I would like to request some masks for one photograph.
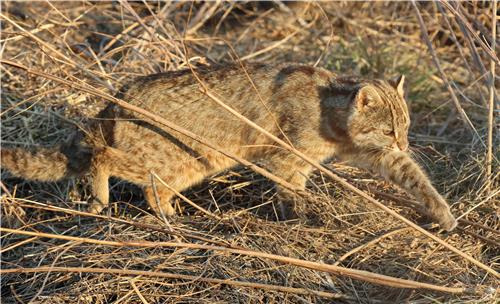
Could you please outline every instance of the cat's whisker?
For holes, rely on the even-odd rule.
[[[417,149],[413,148],[411,148],[410,151],[411,155],[415,160],[415,161],[419,163],[420,165],[425,166],[428,168],[428,163],[432,162],[432,160],[423,152]]]
[[[230,168],[239,162],[248,165],[260,161],[268,163],[268,172],[257,166],[251,168],[278,183],[278,195],[290,208],[280,208],[283,216],[294,213],[295,190],[304,190],[308,175],[313,169],[312,162],[293,152],[281,148],[290,146],[311,157],[312,161],[319,163],[334,156],[353,161],[355,165],[379,174],[425,203],[428,212],[446,229],[451,230],[456,224],[448,206],[410,155],[419,155],[413,152],[402,153],[398,147],[406,147],[409,122],[408,108],[404,100],[403,77],[394,85],[382,80],[369,80],[352,77],[342,77],[320,68],[288,63],[276,66],[252,64],[234,65],[223,68],[178,71],[151,75],[139,78],[125,86],[117,96],[128,99],[128,107],[120,107],[114,103],[109,104],[90,125],[89,132],[77,136],[70,145],[39,149],[34,154],[21,149],[2,149],[2,165],[15,175],[42,181],[53,181],[68,177],[77,177],[89,172],[92,178],[92,198],[91,211],[98,213],[109,205],[108,179],[113,176],[142,186],[148,204],[161,217],[174,215],[176,211],[171,204],[173,197],[209,176]],[[139,110],[155,114],[174,124],[160,123]],[[297,83],[308,83],[308,89],[297,92]],[[164,182],[156,184],[151,172]],[[222,96],[223,101],[216,100],[212,91]],[[179,133],[172,134],[163,124]],[[200,85],[206,90],[193,90]],[[274,130],[268,134],[262,130]],[[281,143],[279,137],[287,139]]]

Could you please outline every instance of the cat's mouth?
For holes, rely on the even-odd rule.
[[[391,145],[390,149],[391,147],[391,150],[398,152],[401,152],[402,150],[396,142],[395,142]]]

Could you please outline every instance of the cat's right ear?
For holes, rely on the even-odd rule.
[[[389,80],[389,84],[391,84],[396,90],[401,97],[404,97],[404,86],[405,76],[403,75],[401,75],[396,78],[391,80]]]
[[[362,111],[366,110],[375,104],[377,104],[381,99],[381,98],[377,91],[374,87],[370,85],[366,85],[359,89],[359,90],[356,95],[355,100],[355,104],[358,111]]]

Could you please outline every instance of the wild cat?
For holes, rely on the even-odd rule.
[[[303,189],[312,166],[297,156],[281,148],[269,138],[223,109],[199,89],[199,80],[203,81],[209,90],[219,96],[228,105],[271,133],[291,143],[295,148],[320,162],[333,156],[374,172],[402,188],[424,204],[426,213],[444,229],[453,230],[457,224],[448,205],[419,166],[409,155],[407,137],[410,119],[403,91],[403,77],[395,83],[384,81],[339,76],[328,70],[297,64],[266,65],[258,64],[247,64],[194,70],[200,79],[195,78],[191,70],[155,74],[138,78],[121,89],[117,97],[162,117],[216,144],[226,151],[251,161],[262,160],[270,172]],[[151,208],[157,213],[169,216],[176,213],[170,202],[175,193],[158,182],[154,191],[151,182],[151,172],[155,172],[165,183],[179,192],[198,183],[208,176],[237,165],[235,161],[177,132],[161,126],[147,118],[110,103],[88,127],[88,131],[77,134],[71,142],[55,147],[30,151],[20,148],[2,149],[2,166],[13,174],[30,180],[53,181],[90,173],[92,180],[91,212],[100,213],[109,203],[108,179],[112,176],[140,185]],[[294,213],[294,194],[277,185],[278,197]]]

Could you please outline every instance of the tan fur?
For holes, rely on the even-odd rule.
[[[456,226],[456,222],[444,200],[432,186],[429,180],[407,152],[407,133],[410,121],[407,107],[402,95],[403,80],[393,84],[383,81],[341,77],[327,70],[294,64],[284,64],[279,66],[245,65],[246,73],[237,65],[223,68],[201,69],[196,71],[209,89],[237,111],[275,135],[291,143],[294,147],[318,161],[322,161],[334,155],[376,172],[407,191],[425,204],[427,211],[444,229],[451,230]],[[149,204],[156,212],[171,215],[175,213],[170,203],[173,193],[158,183],[154,192],[151,186],[151,170],[175,190],[181,191],[199,182],[208,176],[235,165],[234,161],[176,132],[165,128],[137,114],[110,104],[97,118],[90,128],[89,134],[78,146],[93,151],[87,166],[93,178],[93,203],[90,211],[99,212],[108,205],[108,178],[114,176],[142,186]],[[264,160],[271,172],[302,188],[305,186],[307,176],[312,170],[311,166],[296,156],[285,151],[268,138],[227,112],[200,91],[200,86],[189,70],[147,76],[137,79],[121,90],[118,97],[171,121],[234,154],[251,161]],[[15,174],[34,179],[43,179],[28,171],[38,168],[60,172],[54,175],[59,178],[65,176],[60,169],[61,158],[58,166],[48,166],[51,160],[42,161],[39,157],[32,157],[17,150],[10,150],[4,166]],[[285,189],[277,189],[283,200],[293,201],[293,197]],[[13,162],[12,153],[18,153],[17,164]]]

